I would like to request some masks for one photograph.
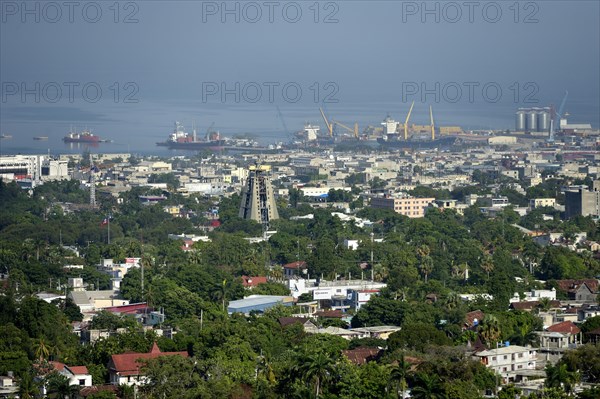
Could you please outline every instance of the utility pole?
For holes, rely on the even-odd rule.
[[[371,252],[370,256],[371,270],[371,280],[373,283],[374,279],[374,256],[373,252],[374,238],[374,233],[372,232],[370,233],[371,241]]]

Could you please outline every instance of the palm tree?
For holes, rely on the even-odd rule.
[[[70,385],[70,381],[69,378],[57,372],[53,372],[47,376],[45,381],[48,391],[48,397],[53,398],[60,399],[77,398],[79,390],[79,386],[75,385]]]
[[[417,255],[419,258],[423,258],[430,255],[430,249],[428,245],[422,245],[417,248]]]
[[[488,346],[492,343],[500,341],[501,332],[498,319],[491,315],[486,315],[481,324],[479,328],[479,334],[481,338]]]
[[[432,375],[425,373],[418,373],[415,380],[415,385],[411,391],[411,398],[418,399],[443,399],[447,397],[442,386],[440,379],[436,375]]]
[[[557,364],[553,366],[550,364],[548,364],[545,369],[546,373],[546,379],[545,383],[546,387],[551,388],[555,388],[564,389],[569,395],[572,393],[574,384],[576,384],[579,380],[579,375],[577,372],[573,372],[569,371],[566,364]]]
[[[404,354],[402,354],[398,364],[392,367],[390,374],[388,386],[393,386],[395,389],[397,397],[403,399],[407,388],[406,379],[410,370],[410,364],[405,361]]]
[[[550,298],[546,297],[541,297],[538,304],[538,311],[548,312],[550,309],[552,305]]]
[[[32,399],[36,397],[39,393],[39,389],[35,384],[31,374],[29,373],[24,373],[19,383],[19,388],[18,392],[19,398],[24,399]]]
[[[427,283],[428,279],[428,275],[432,272],[433,268],[433,262],[432,258],[428,256],[424,256],[421,260],[419,267],[425,279],[425,283]]]
[[[35,355],[40,361],[48,358],[50,353],[50,349],[46,343],[45,344],[44,337],[40,338],[38,342],[34,344]]]
[[[327,381],[333,372],[334,371],[335,363],[332,358],[322,351],[305,356],[298,368],[299,373],[306,382],[310,383],[314,382],[315,388],[315,398],[318,398],[321,390],[322,384]]]
[[[455,292],[449,292],[444,301],[444,307],[448,310],[452,310],[458,308],[460,305],[462,300],[459,294]]]
[[[494,265],[492,260],[491,257],[487,256],[486,256],[483,261],[481,265],[481,268],[487,273],[487,277],[488,281],[490,277],[490,273],[494,270]]]

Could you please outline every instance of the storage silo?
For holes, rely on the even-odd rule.
[[[538,113],[536,109],[532,109],[527,112],[526,126],[526,130],[530,132],[536,132],[538,128],[537,123],[537,113]]]
[[[550,113],[548,109],[543,109],[538,112],[537,119],[537,123],[538,131],[541,132],[549,132],[550,126]]]
[[[526,131],[526,117],[527,113],[525,109],[518,109],[516,113],[516,123],[515,130],[518,131],[522,132]]]

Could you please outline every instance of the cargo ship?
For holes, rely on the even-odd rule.
[[[173,133],[171,133],[166,141],[155,143],[159,146],[165,146],[171,149],[198,150],[205,149],[220,149],[227,144],[227,141],[220,137],[220,132],[208,132],[204,139],[197,138],[196,131],[194,128],[192,134],[185,132],[183,125],[178,122],[175,122],[175,127]]]
[[[95,135],[88,130],[84,130],[79,133],[73,131],[63,138],[64,143],[89,143],[93,144],[98,143],[102,141],[99,136]]]

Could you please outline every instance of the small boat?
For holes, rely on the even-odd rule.
[[[33,137],[33,140],[42,141],[48,140],[48,136],[37,136]]]
[[[0,134],[0,139],[12,139],[13,137],[12,135],[6,134]]]

